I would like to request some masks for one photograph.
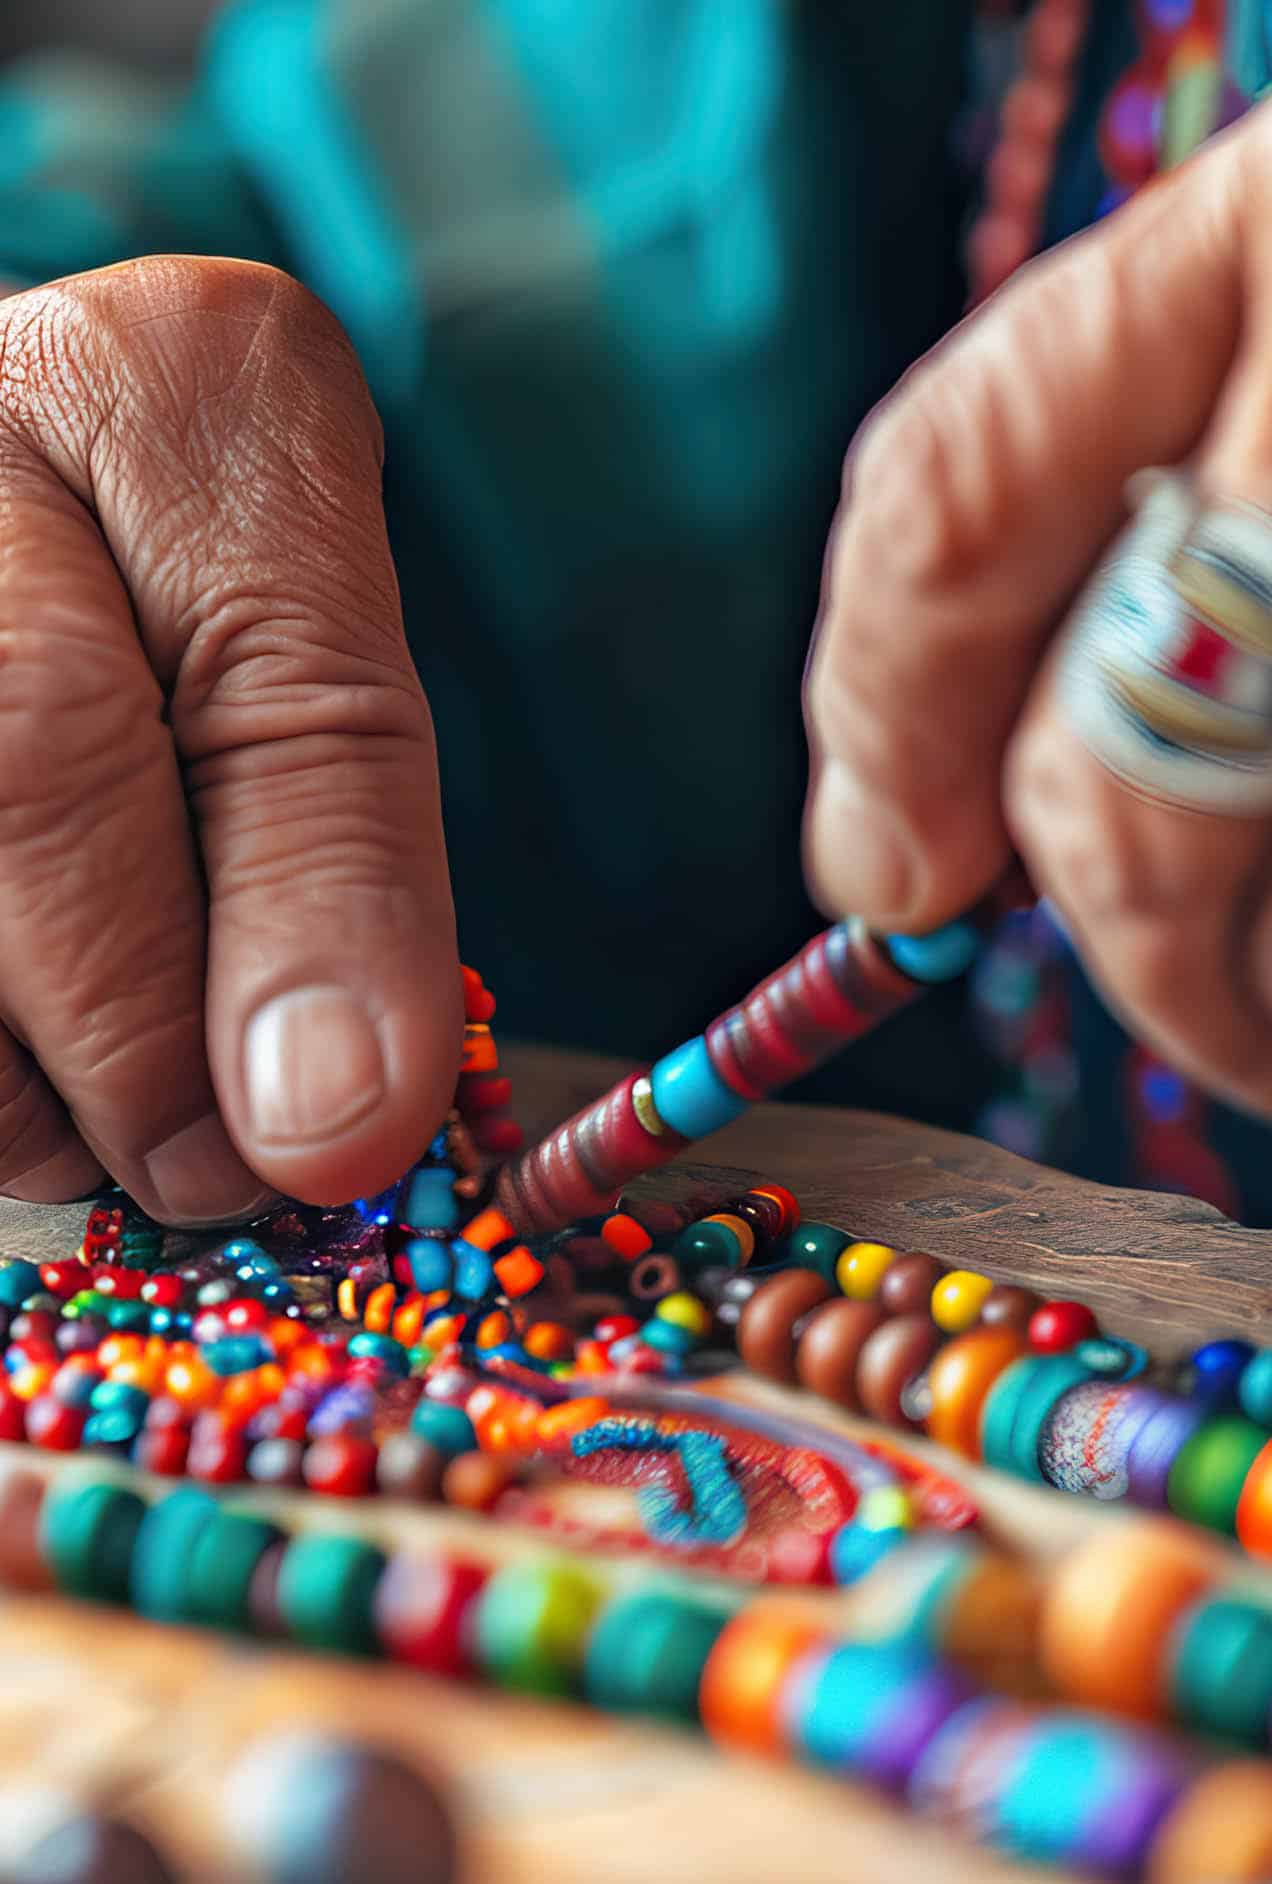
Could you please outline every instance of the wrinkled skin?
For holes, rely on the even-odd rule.
[[[827,563],[821,621],[806,692],[814,766],[805,833],[810,874],[828,911],[861,913],[882,929],[924,931],[953,917],[990,887],[1015,850],[1063,916],[1096,982],[1133,1029],[1206,1085],[1255,1111],[1272,1111],[1272,825],[1267,818],[1208,815],[1153,802],[1118,783],[1074,738],[1055,700],[1052,638],[1068,604],[1124,517],[1124,485],[1142,467],[1190,462],[1202,489],[1272,507],[1272,119],[1264,108],[1103,225],[1033,265],[913,371],[867,425],[853,450]]]
[[[331,315],[285,275],[245,263],[158,257],[12,296],[0,310],[0,1018],[0,1189],[31,1201],[80,1196],[109,1172],[159,1217],[189,1222],[251,1212],[276,1188],[320,1204],[380,1189],[403,1171],[444,1116],[458,1064],[463,1019],[431,723],[406,647],[381,506],[379,425],[351,349]]]

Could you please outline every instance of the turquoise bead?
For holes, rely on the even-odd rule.
[[[411,1229],[450,1231],[460,1222],[460,1204],[454,1193],[455,1174],[447,1169],[427,1167],[413,1174],[407,1189],[403,1212],[405,1222]]]
[[[228,1336],[202,1348],[200,1357],[206,1366],[219,1376],[226,1377],[253,1370],[273,1358],[274,1351],[271,1345],[256,1335]]]
[[[690,1330],[655,1317],[645,1324],[640,1331],[640,1340],[646,1345],[662,1353],[678,1356],[685,1356],[698,1345],[696,1338]]]
[[[130,1599],[134,1610],[156,1621],[180,1621],[187,1617],[187,1581],[193,1549],[201,1532],[216,1517],[219,1508],[215,1499],[203,1490],[188,1485],[154,1503],[143,1517],[134,1550],[130,1578]]]
[[[698,1698],[704,1666],[728,1618],[724,1613],[678,1595],[649,1592],[625,1596],[608,1605],[588,1636],[582,1682],[584,1697],[595,1706],[612,1712],[637,1713],[694,1724],[699,1718]]]
[[[1237,1396],[1241,1409],[1250,1420],[1272,1428],[1272,1350],[1264,1349],[1255,1354],[1242,1372],[1237,1389]]]
[[[712,1064],[704,1036],[698,1036],[658,1061],[650,1074],[654,1105],[665,1126],[689,1140],[704,1137],[736,1119],[748,1109],[748,1102],[729,1089]]]
[[[921,937],[891,936],[886,938],[888,950],[895,965],[912,979],[925,983],[939,983],[955,979],[971,965],[980,951],[981,937],[972,923],[960,920]]]
[[[1170,1676],[1172,1714],[1187,1725],[1264,1750],[1267,1745],[1269,1715],[1272,1710],[1272,1614],[1257,1605],[1226,1596],[1201,1603],[1187,1616],[1175,1647]]]
[[[407,1244],[405,1254],[410,1267],[413,1286],[424,1295],[451,1289],[454,1276],[454,1262],[449,1245],[437,1239],[417,1237]]]
[[[46,1498],[41,1515],[39,1535],[41,1551],[59,1589],[66,1594],[89,1600],[123,1602],[129,1594],[131,1564],[146,1506],[139,1496],[108,1483],[55,1485]]]
[[[837,1283],[836,1266],[839,1257],[854,1239],[842,1230],[823,1223],[808,1221],[778,1243],[769,1260],[775,1263],[815,1270],[832,1283]]]
[[[373,1598],[387,1561],[381,1551],[357,1538],[318,1533],[294,1537],[284,1553],[279,1571],[278,1605],[289,1635],[311,1647],[342,1653],[370,1655],[377,1651],[377,1639],[373,1618]]]
[[[456,1239],[451,1246],[454,1262],[454,1291],[466,1301],[480,1301],[491,1289],[495,1281],[493,1260],[489,1253],[461,1239]]]
[[[712,1267],[739,1268],[743,1259],[743,1246],[739,1236],[726,1224],[704,1220],[690,1225],[676,1237],[671,1250],[683,1270],[693,1274]]]
[[[198,1534],[190,1554],[185,1591],[187,1619],[198,1623],[243,1632],[249,1631],[252,1623],[249,1595],[253,1575],[266,1551],[283,1538],[283,1532],[269,1521],[252,1515],[218,1511]]]
[[[16,1307],[43,1287],[38,1267],[22,1259],[14,1259],[0,1268],[0,1306]]]
[[[106,1311],[106,1319],[111,1329],[121,1332],[149,1331],[150,1310],[147,1304],[138,1300],[112,1300]]]
[[[354,1358],[374,1358],[394,1372],[403,1376],[408,1373],[410,1364],[407,1350],[402,1344],[389,1336],[368,1330],[361,1330],[349,1340],[347,1353]]]
[[[477,1449],[477,1436],[471,1420],[461,1408],[425,1398],[416,1405],[411,1418],[411,1430],[449,1457]]]

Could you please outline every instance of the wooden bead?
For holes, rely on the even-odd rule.
[[[832,1287],[819,1273],[796,1269],[779,1274],[758,1291],[746,1305],[738,1322],[738,1351],[745,1365],[757,1373],[788,1383],[795,1380],[795,1352],[794,1327],[799,1318],[832,1295]]]
[[[1166,1819],[1153,1844],[1145,1876],[1146,1884],[1195,1884],[1202,1878],[1209,1884],[1260,1884],[1272,1874],[1272,1770],[1266,1761],[1230,1761],[1201,1775]]]
[[[907,1385],[923,1371],[943,1339],[928,1315],[911,1314],[885,1321],[865,1342],[859,1356],[856,1379],[857,1396],[865,1413],[887,1425],[912,1424],[902,1413],[901,1396]]]
[[[1150,1521],[1101,1532],[1063,1560],[1049,1582],[1044,1603],[1040,1643],[1042,1666],[1061,1694],[1082,1704],[1151,1720],[1162,1719],[1168,1706],[1169,1642],[1176,1623],[1225,1571],[1225,1559],[1219,1548],[1181,1525]]]
[[[864,1343],[884,1321],[883,1313],[874,1303],[841,1298],[818,1305],[805,1322],[795,1355],[795,1373],[799,1383],[810,1391],[851,1411],[860,1410],[855,1383],[857,1363]]]
[[[897,1256],[887,1269],[880,1284],[878,1300],[885,1313],[895,1316],[927,1312],[933,1290],[945,1272],[944,1265],[925,1253],[909,1253]]]
[[[981,1411],[990,1390],[1005,1368],[1028,1350],[1024,1334],[1011,1327],[976,1327],[952,1340],[935,1356],[928,1373],[930,1407],[925,1428],[932,1439],[973,1460],[981,1457],[979,1430]]]
[[[1040,1305],[1040,1297],[1030,1290],[1012,1285],[999,1284],[993,1288],[983,1304],[980,1313],[980,1324],[985,1327],[1005,1327],[1025,1331],[1034,1312]]]

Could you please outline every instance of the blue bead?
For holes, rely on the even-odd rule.
[[[1233,1406],[1238,1396],[1241,1379],[1249,1364],[1255,1359],[1256,1351],[1250,1343],[1236,1339],[1220,1339],[1205,1344],[1194,1351],[1190,1359],[1191,1397],[1214,1410]]]
[[[698,1346],[697,1339],[692,1332],[673,1323],[654,1317],[641,1328],[639,1338],[641,1343],[661,1353],[683,1356]]]
[[[38,1267],[22,1259],[14,1259],[0,1268],[0,1305],[15,1307],[42,1288],[42,1283]],[[89,1272],[85,1271],[86,1280]]]
[[[1241,1375],[1237,1395],[1241,1409],[1254,1423],[1272,1427],[1272,1350],[1264,1349],[1255,1354]]]
[[[150,1397],[142,1388],[119,1382],[105,1380],[97,1384],[93,1389],[90,1400],[94,1412],[102,1412],[119,1407],[136,1413],[143,1418],[150,1404]]]
[[[402,1211],[403,1220],[411,1229],[448,1231],[456,1226],[460,1219],[460,1204],[454,1193],[454,1173],[447,1168],[427,1167],[414,1173],[407,1185]]]
[[[495,1280],[493,1260],[488,1253],[458,1238],[450,1246],[454,1261],[454,1292],[466,1301],[479,1302],[491,1289]]]
[[[423,1398],[415,1407],[411,1421],[411,1430],[446,1454],[452,1456],[477,1448],[477,1438],[472,1422],[461,1408]]]
[[[407,1244],[405,1253],[410,1267],[413,1284],[423,1294],[450,1289],[453,1283],[454,1263],[448,1246],[439,1240],[419,1238]]]
[[[255,1273],[277,1273],[277,1263],[252,1239],[240,1238],[228,1242],[222,1249],[222,1257],[229,1265]]]
[[[959,920],[922,937],[890,936],[886,938],[887,948],[895,965],[914,980],[926,983],[939,983],[955,979],[969,967],[981,950],[981,935],[970,922]]]
[[[211,1370],[221,1376],[228,1376],[252,1370],[273,1358],[273,1350],[269,1343],[253,1335],[227,1337],[201,1348],[200,1357]]]
[[[112,1406],[92,1415],[85,1424],[81,1438],[81,1445],[87,1448],[98,1446],[120,1447],[129,1445],[143,1428],[144,1414],[126,1406]]]
[[[870,1529],[850,1523],[843,1526],[832,1541],[829,1557],[829,1567],[835,1582],[841,1586],[855,1583],[893,1551],[906,1542],[912,1534],[902,1528]]]
[[[659,1060],[652,1069],[651,1078],[654,1106],[667,1128],[690,1140],[704,1137],[744,1114],[749,1103],[730,1090],[712,1065],[704,1036],[699,1036]]]
[[[349,1342],[347,1352],[354,1357],[369,1357],[378,1360],[398,1374],[404,1376],[408,1373],[410,1364],[407,1350],[392,1337],[369,1330],[363,1330],[353,1336]]]

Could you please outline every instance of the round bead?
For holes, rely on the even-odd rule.
[[[1237,1403],[1241,1378],[1248,1365],[1255,1357],[1255,1350],[1249,1342],[1233,1339],[1223,1339],[1207,1343],[1195,1350],[1190,1358],[1188,1388],[1189,1396],[1215,1411],[1232,1409]]]
[[[1033,1291],[1012,1285],[995,1284],[981,1306],[980,1323],[986,1327],[1008,1327],[1025,1332],[1032,1316],[1040,1305],[1040,1299]]]
[[[374,1441],[346,1430],[322,1434],[311,1442],[304,1455],[302,1469],[304,1481],[311,1491],[329,1496],[358,1497],[366,1495],[373,1487],[377,1461],[377,1449]]]
[[[1203,1407],[1171,1397],[1164,1397],[1159,1406],[1133,1438],[1127,1460],[1127,1489],[1130,1500],[1143,1508],[1164,1511],[1167,1507],[1167,1492],[1170,1471],[1183,1447],[1208,1417]]]
[[[971,1328],[978,1319],[983,1305],[994,1287],[990,1278],[963,1270],[954,1270],[943,1276],[933,1289],[930,1300],[930,1313],[939,1328],[950,1334],[960,1334]]]
[[[477,1511],[490,1511],[514,1480],[515,1472],[506,1461],[476,1450],[452,1458],[444,1471],[441,1489],[444,1502],[460,1508]]]
[[[342,1653],[367,1654],[377,1646],[371,1610],[375,1591],[386,1562],[381,1551],[357,1539],[317,1533],[295,1537],[285,1548],[279,1575],[278,1602],[288,1634],[309,1646]]]
[[[835,1282],[839,1260],[851,1241],[847,1232],[824,1223],[805,1221],[773,1250],[771,1260],[799,1269],[816,1271],[829,1282]]]
[[[711,1332],[712,1320],[710,1312],[701,1301],[687,1292],[679,1291],[662,1298],[655,1309],[656,1318],[683,1330],[696,1339],[703,1339]]]
[[[188,1616],[188,1576],[195,1545],[201,1533],[218,1516],[218,1507],[211,1495],[188,1485],[163,1497],[146,1511],[135,1540],[129,1589],[132,1608],[155,1621],[180,1621]]]
[[[994,1843],[1035,1862],[1071,1864],[1086,1872],[1122,1877],[1138,1874],[1158,1826],[1179,1797],[1185,1778],[1184,1761],[1169,1748],[1104,1722],[1057,1711],[1041,1715],[1023,1750],[1025,1756],[1002,1766],[988,1834]]]
[[[473,1450],[478,1442],[472,1422],[462,1408],[445,1404],[425,1397],[417,1403],[411,1418],[411,1431],[449,1457]]]
[[[588,1640],[583,1671],[583,1695],[591,1704],[612,1712],[632,1712],[696,1724],[699,1692],[705,1664],[728,1619],[726,1614],[679,1594],[650,1591],[619,1598],[605,1607]]]
[[[576,1690],[581,1672],[586,1637],[604,1596],[600,1584],[572,1567],[515,1566],[498,1570],[487,1583],[479,1599],[474,1620],[475,1655],[482,1669],[502,1687],[524,1692],[567,1695]]]
[[[968,1698],[966,1684],[952,1672],[933,1667],[925,1658],[903,1648],[850,1642],[836,1647],[823,1658],[811,1658],[795,1678],[787,1698],[791,1737],[810,1760],[844,1774],[858,1774],[889,1791],[901,1791],[935,1733]]]
[[[730,1620],[718,1638],[704,1668],[699,1695],[700,1719],[711,1740],[752,1753],[771,1754],[780,1750],[784,1740],[783,1691],[793,1668],[815,1647],[826,1642],[822,1630],[806,1617],[770,1610],[757,1603]]]
[[[384,1496],[415,1502],[433,1502],[440,1496],[441,1484],[447,1461],[440,1449],[411,1431],[390,1433],[380,1444],[375,1467],[375,1480],[378,1491]]]
[[[1091,1380],[1071,1388],[1050,1411],[1039,1440],[1039,1464],[1044,1481],[1062,1490],[1107,1501],[1124,1499],[1128,1496],[1130,1455],[1136,1439],[1165,1402],[1157,1391],[1117,1382]]]
[[[1161,1719],[1169,1709],[1169,1643],[1177,1624],[1225,1572],[1222,1551],[1181,1527],[1157,1521],[1102,1530],[1059,1563],[1044,1592],[1040,1645],[1042,1667],[1060,1693],[1080,1703],[1148,1720]]]
[[[1168,1507],[1177,1516],[1210,1529],[1236,1535],[1236,1514],[1248,1472],[1268,1441],[1267,1431],[1235,1415],[1210,1417],[1183,1446],[1170,1470],[1167,1486]]]
[[[175,1884],[175,1877],[150,1841],[130,1826],[103,1816],[94,1815],[71,1819],[44,1836],[6,1874],[10,1884],[126,1884]]]
[[[39,1267],[24,1260],[15,1258],[4,1263],[0,1270],[0,1305],[11,1308],[17,1308],[29,1297],[40,1291],[42,1286]]]
[[[768,1183],[754,1187],[748,1196],[775,1203],[782,1214],[778,1234],[789,1234],[798,1227],[801,1220],[801,1211],[798,1201],[790,1190],[778,1184]]]
[[[944,1265],[925,1253],[913,1252],[897,1256],[884,1274],[879,1291],[879,1304],[888,1315],[904,1315],[927,1312],[933,1290],[946,1272]]]
[[[831,1286],[821,1274],[808,1269],[791,1269],[771,1279],[747,1302],[738,1321],[737,1346],[743,1363],[757,1373],[788,1383],[795,1379],[795,1344],[793,1329],[802,1316],[831,1296]]]
[[[1153,1844],[1146,1871],[1146,1884],[1196,1884],[1203,1879],[1209,1884],[1262,1884],[1272,1873],[1272,1770],[1266,1761],[1231,1761],[1203,1773],[1186,1791],[1165,1822]]]
[[[1267,1745],[1272,1707],[1272,1613],[1252,1604],[1223,1596],[1204,1601],[1182,1620],[1173,1648],[1169,1677],[1169,1698],[1173,1717],[1192,1727],[1262,1749]]]
[[[744,1261],[744,1243],[737,1230],[725,1220],[705,1219],[690,1225],[677,1236],[672,1246],[672,1255],[688,1274],[695,1275],[704,1269],[717,1266],[738,1269]]]
[[[1035,1693],[1038,1682],[1038,1645],[1044,1582],[1035,1563],[982,1552],[948,1588],[933,1623],[933,1636],[942,1656],[976,1680],[980,1686],[1008,1693]]]
[[[928,1372],[929,1410],[925,1424],[930,1438],[973,1460],[980,1458],[980,1422],[983,1405],[998,1377],[1027,1350],[1024,1335],[1014,1328],[1001,1327],[975,1327],[951,1341],[934,1357]]]
[[[486,1567],[455,1558],[402,1553],[391,1558],[373,1598],[374,1627],[385,1655],[439,1675],[458,1677],[472,1672],[470,1623],[474,1604],[490,1575]]]
[[[1040,1353],[1056,1353],[1063,1352],[1098,1334],[1098,1322],[1092,1311],[1083,1304],[1067,1301],[1050,1301],[1038,1308],[1030,1319],[1027,1332],[1031,1347]]]
[[[1272,1556],[1272,1439],[1268,1440],[1247,1472],[1236,1511],[1236,1533],[1245,1549],[1260,1557]]]
[[[795,1373],[800,1384],[821,1397],[853,1412],[859,1408],[855,1383],[857,1366],[863,1345],[885,1319],[881,1310],[873,1303],[842,1298],[833,1298],[813,1309],[804,1326],[795,1352]]]
[[[44,1500],[40,1525],[40,1545],[58,1588],[67,1594],[92,1600],[124,1603],[128,1595],[130,1571],[134,1547],[146,1507],[142,1498],[112,1484],[55,1484]]]
[[[1272,1349],[1264,1349],[1256,1353],[1242,1372],[1237,1388],[1237,1398],[1242,1412],[1254,1422],[1272,1428]]]
[[[939,1332],[927,1315],[904,1315],[886,1321],[867,1338],[860,1351],[856,1375],[856,1389],[859,1402],[867,1415],[886,1424],[913,1424],[902,1412],[902,1395],[907,1385],[923,1372],[942,1340]]]
[[[274,1524],[254,1516],[218,1511],[196,1534],[190,1554],[187,1574],[185,1611],[188,1621],[245,1633],[251,1626],[249,1595],[253,1576],[266,1551],[281,1540],[283,1534]]]
[[[270,1884],[454,1884],[458,1864],[455,1834],[447,1809],[429,1780],[395,1756],[355,1742],[292,1736],[253,1746],[229,1776],[223,1815],[242,1855],[241,1874],[267,1878]]]
[[[869,1242],[850,1243],[838,1257],[835,1267],[835,1278],[844,1295],[859,1301],[871,1301],[875,1299],[888,1269],[896,1258],[896,1251],[885,1245]]]
[[[755,1232],[751,1224],[744,1218],[728,1210],[728,1212],[713,1213],[702,1221],[721,1224],[730,1230],[739,1241],[742,1264],[747,1264],[752,1260],[756,1246]]]

